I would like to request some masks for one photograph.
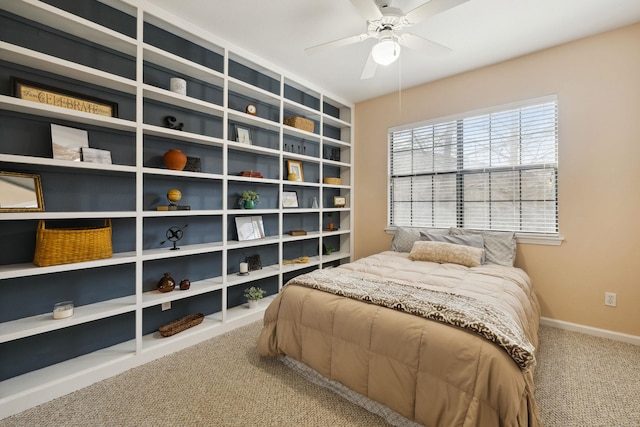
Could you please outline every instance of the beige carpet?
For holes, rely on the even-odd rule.
[[[301,426],[376,426],[387,425],[382,419],[346,401],[325,389],[306,381],[279,362],[271,359],[259,359],[255,349],[255,341],[262,322],[257,322],[122,374],[24,412],[0,421],[0,426]],[[546,427],[640,427],[640,348],[634,346],[542,326],[536,379],[537,389],[536,395]]]

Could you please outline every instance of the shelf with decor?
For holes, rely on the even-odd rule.
[[[74,306],[73,311],[73,316],[65,319],[54,319],[51,313],[40,314],[2,323],[2,332],[0,332],[0,343],[6,342],[35,335],[69,327],[77,324],[90,322],[99,319],[134,311],[136,307],[135,302],[135,295],[128,296],[81,306]]]
[[[248,53],[225,47],[227,43],[142,0],[72,1],[0,0],[0,79],[6,83],[0,91],[0,124],[12,136],[0,144],[1,169],[20,174],[38,174],[42,182],[45,211],[0,211],[0,236],[15,243],[0,267],[3,290],[0,314],[0,418],[90,383],[258,319],[289,278],[299,274],[349,261],[352,255],[353,106]],[[111,219],[113,254],[108,258],[42,267],[32,264],[36,227],[41,220],[62,228],[93,223]],[[58,90],[86,102],[105,102],[114,114],[100,115],[14,97],[10,77]],[[89,147],[110,152],[111,163],[62,160],[52,154],[51,124],[88,132]],[[193,312],[205,314],[202,323],[169,337],[162,337],[158,328]],[[158,291],[158,283],[166,271],[177,281],[190,280],[189,290]],[[74,300],[74,315],[67,319],[51,320],[53,303]],[[249,309],[243,292],[252,285],[267,291],[258,308]],[[178,149],[187,157],[188,166],[170,169],[163,154]],[[239,238],[238,227],[255,218],[264,228],[256,235]],[[243,208],[238,203],[244,190],[258,192],[261,200],[254,209]],[[289,163],[301,166],[300,180],[289,181]],[[333,212],[336,230],[325,231],[326,213]],[[239,275],[241,265],[250,260],[252,268],[248,275]],[[12,361],[27,353],[35,355],[36,362]],[[334,207],[335,196],[346,197],[345,207]],[[182,229],[182,237],[174,243],[172,227]],[[340,184],[324,182],[324,177],[340,177]],[[290,230],[305,230],[305,235],[289,235]],[[41,42],[27,36],[38,31]],[[56,351],[45,354],[42,349],[51,347]]]

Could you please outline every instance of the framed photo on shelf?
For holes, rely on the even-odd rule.
[[[240,241],[253,240],[260,239],[265,237],[264,226],[262,216],[254,216],[250,217],[235,217],[238,239]]]
[[[346,197],[344,196],[334,196],[334,207],[345,207],[347,202]]]
[[[251,138],[251,130],[248,128],[241,127],[235,124],[236,141],[240,143],[250,144],[252,143]]]
[[[293,191],[283,191],[281,200],[283,201],[281,203],[283,208],[295,208],[299,207],[299,205],[297,196],[297,192]]]
[[[255,255],[251,256],[246,256],[246,261],[248,265],[248,271],[254,271],[262,269],[262,265],[260,255]]]
[[[82,155],[82,162],[88,162],[106,164],[112,164],[111,152],[107,150],[104,150],[86,147],[81,147]]]
[[[287,160],[287,165],[288,179],[291,181],[304,182],[304,179],[302,162],[298,161],[291,160]],[[292,174],[294,174],[296,179],[291,179]]]
[[[89,147],[88,136],[88,132],[85,130],[53,124],[51,124],[51,135],[53,158],[58,160],[81,161],[82,159],[82,150]]]

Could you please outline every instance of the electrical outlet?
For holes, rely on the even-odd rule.
[[[163,303],[162,304],[161,308],[163,312],[164,311],[171,309],[171,301],[168,301]]]
[[[609,292],[605,292],[605,300],[604,304],[607,306],[615,307],[616,305],[616,293]]]

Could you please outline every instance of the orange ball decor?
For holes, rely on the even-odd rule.
[[[182,171],[186,165],[187,161],[187,156],[179,150],[175,149],[171,149],[164,154],[163,159],[164,163],[168,169]]]
[[[167,193],[167,198],[171,204],[174,204],[181,200],[182,196],[182,194],[180,190],[176,189],[169,189]]]

